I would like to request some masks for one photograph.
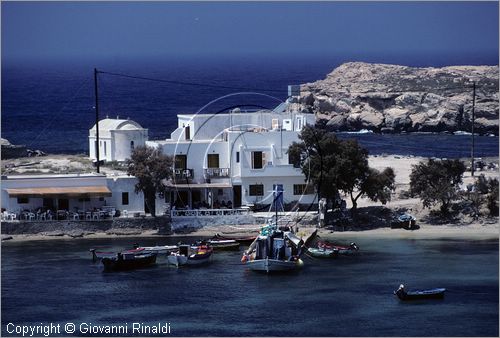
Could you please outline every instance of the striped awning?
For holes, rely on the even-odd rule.
[[[58,196],[79,197],[83,196],[90,197],[111,197],[111,192],[107,186],[81,186],[77,187],[50,187],[28,188],[11,188],[5,189],[10,197],[43,197]]]

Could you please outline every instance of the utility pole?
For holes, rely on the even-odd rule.
[[[101,172],[100,171],[100,166],[99,135],[99,117],[98,96],[98,84],[97,79],[98,71],[95,67],[94,70],[94,75],[95,97],[95,112],[96,138],[95,148],[96,154],[96,158],[97,162],[96,163],[97,173]]]
[[[475,147],[474,140],[474,135],[475,115],[475,107],[476,87],[476,83],[474,80],[473,85],[473,94],[472,113],[472,120],[471,135],[472,139],[471,156],[471,176],[474,176],[475,167],[474,166],[474,145]]]

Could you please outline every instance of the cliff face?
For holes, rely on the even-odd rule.
[[[368,129],[379,132],[426,131],[440,132],[445,131],[471,131],[472,96],[472,81],[476,81],[475,130],[481,133],[491,133],[498,134],[499,112],[499,66],[455,66],[440,68],[418,68],[394,65],[353,62],[343,64],[327,75],[326,79],[301,85],[301,93],[299,101],[304,110],[316,113],[320,124],[325,124],[329,130],[351,130]]]

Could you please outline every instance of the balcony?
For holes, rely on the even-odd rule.
[[[186,180],[193,179],[194,177],[194,170],[192,169],[174,169],[174,178],[176,181],[181,180]]]
[[[213,178],[225,178],[229,177],[229,172],[230,172],[229,168],[205,168],[204,171],[204,176],[206,179]]]

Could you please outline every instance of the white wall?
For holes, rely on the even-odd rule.
[[[137,180],[135,177],[123,176],[117,177],[107,177],[107,183],[109,188],[112,192],[112,197],[108,199],[108,204],[113,206],[123,214],[123,210],[128,210],[129,215],[134,212],[144,212],[144,197],[143,192],[135,193],[135,185]],[[122,202],[122,192],[128,192],[129,199],[129,203],[125,206]]]

